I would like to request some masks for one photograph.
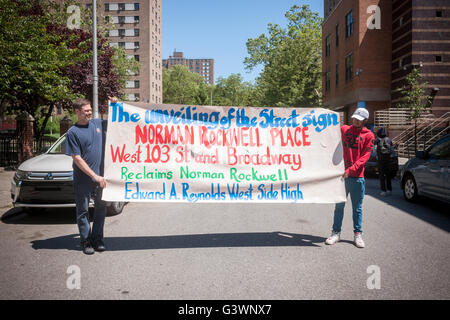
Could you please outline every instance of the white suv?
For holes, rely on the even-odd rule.
[[[48,208],[75,207],[75,196],[73,184],[73,179],[72,158],[64,154],[65,148],[65,135],[62,135],[45,153],[25,161],[20,165],[11,183],[11,196],[14,207],[21,207],[30,212],[37,211]],[[121,213],[125,204],[124,202],[107,202],[107,215],[116,215]],[[93,200],[90,204],[93,205]]]

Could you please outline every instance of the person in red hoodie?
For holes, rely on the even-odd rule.
[[[374,142],[374,134],[368,129],[364,125],[369,117],[369,113],[367,109],[358,107],[352,116],[352,126],[345,125],[341,127],[341,131],[343,148],[343,156],[345,167],[345,172],[343,176],[345,180],[346,195],[350,194],[353,212],[354,239],[355,245],[359,248],[364,248],[365,246],[362,236],[362,204],[365,192],[364,166],[370,157]],[[334,214],[334,221],[331,235],[325,242],[329,245],[333,245],[340,240],[340,235],[344,213],[345,202],[336,204]]]

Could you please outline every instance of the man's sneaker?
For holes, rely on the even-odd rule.
[[[329,245],[334,245],[335,243],[340,241],[340,232],[336,232],[332,231],[332,233],[329,238],[324,242]]]
[[[95,251],[102,252],[106,250],[106,248],[102,240],[97,240],[96,242],[95,240],[93,247]]]
[[[359,248],[364,248],[365,246],[365,244],[362,238],[362,233],[360,232],[356,232],[354,235],[354,239],[355,245]]]
[[[385,196],[388,194],[386,192],[382,191],[380,194],[380,196]]]
[[[81,243],[82,248],[83,252],[84,253],[88,255],[90,255],[94,254],[95,251],[94,250],[90,243],[90,241],[85,241]]]

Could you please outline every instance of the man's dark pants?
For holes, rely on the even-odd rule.
[[[74,185],[76,197],[76,205],[77,223],[79,230],[81,243],[89,239],[93,243],[99,240],[103,240],[103,233],[106,214],[106,203],[101,200],[102,194],[102,190],[98,185],[98,184],[92,181],[88,183],[85,182],[81,183],[74,181]],[[89,204],[91,196],[94,198],[94,213],[92,231],[90,227],[89,210]]]
[[[382,161],[377,163],[378,164],[379,174],[380,183],[380,187],[383,192],[390,191],[392,191],[391,176],[390,177],[389,166],[389,162],[387,161]]]

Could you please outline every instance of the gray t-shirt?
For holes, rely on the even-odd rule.
[[[103,128],[106,127],[106,120],[98,119],[91,119],[87,125],[82,125],[76,124],[69,129],[66,138],[66,154],[70,156],[79,155],[96,174],[102,176],[103,174],[104,142],[104,132]],[[78,183],[86,182],[87,183],[92,181],[92,179],[73,163],[74,175],[74,181]]]

